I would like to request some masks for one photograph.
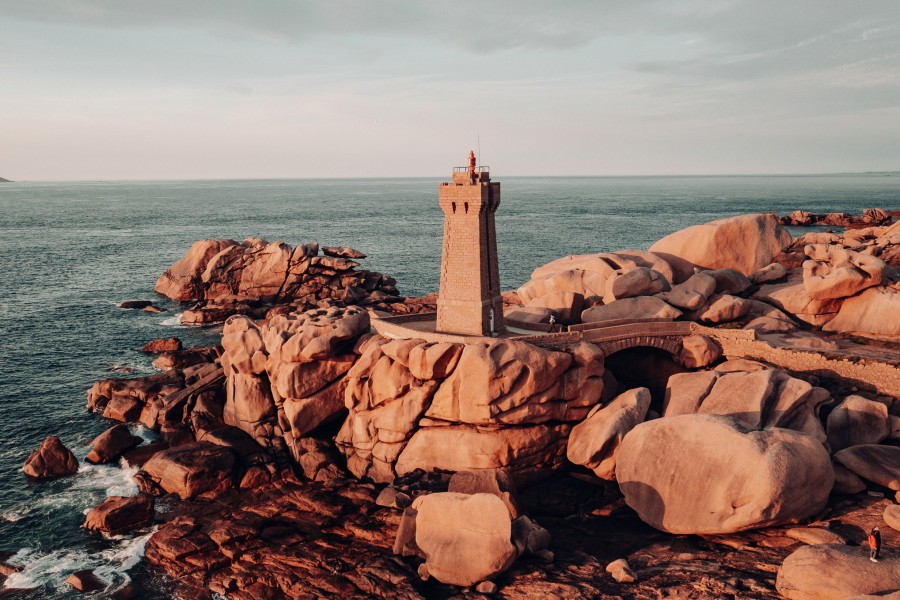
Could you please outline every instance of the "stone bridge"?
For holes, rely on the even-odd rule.
[[[626,319],[621,320],[582,324],[570,326],[564,331],[536,335],[520,336],[513,339],[549,348],[558,347],[582,341],[590,342],[598,346],[606,356],[629,348],[640,347],[656,348],[668,352],[677,358],[681,356],[683,338],[690,335],[701,334],[721,342],[722,339],[738,339],[750,341],[755,339],[755,332],[747,330],[714,329],[686,321],[670,321],[658,319]]]

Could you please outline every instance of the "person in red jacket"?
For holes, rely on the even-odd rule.
[[[876,525],[871,531],[868,536],[868,543],[870,550],[870,560],[873,562],[878,562],[878,557],[881,546],[881,538],[879,529]]]

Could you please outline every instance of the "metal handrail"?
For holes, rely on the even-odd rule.
[[[475,168],[475,172],[484,173],[489,173],[491,167],[487,166],[479,166]],[[454,167],[452,172],[468,172],[470,167],[464,166],[462,167]]]

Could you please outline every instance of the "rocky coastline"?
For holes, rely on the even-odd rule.
[[[184,303],[183,324],[223,324],[220,346],[184,349],[179,339],[150,340],[144,350],[157,355],[155,376],[99,380],[87,393],[87,409],[118,423],[94,440],[87,461],[137,466],[138,496],[109,498],[87,515],[84,527],[108,536],[153,526],[145,560],[171,577],[183,598],[464,597],[772,598],[840,598],[900,592],[900,225],[891,211],[870,208],[861,215],[743,215],[692,227],[660,239],[648,249],[568,256],[536,268],[528,282],[504,295],[506,319],[537,334],[453,342],[387,337],[372,326],[379,318],[434,312],[436,297],[404,298],[392,277],[359,268],[366,255],[352,248],[262,241],[200,240],[156,281],[155,292]],[[31,478],[63,477],[77,469],[77,459],[52,435],[28,459],[23,470]],[[589,335],[604,328],[685,324],[630,345]],[[879,563],[869,562],[866,533],[880,525],[884,549]],[[815,231],[792,239],[783,225],[847,227],[842,231]],[[146,445],[127,425],[136,423],[159,434]],[[172,506],[166,513],[154,509],[161,499]]]

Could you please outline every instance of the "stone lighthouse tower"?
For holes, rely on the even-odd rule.
[[[504,331],[503,314],[500,290],[494,214],[500,203],[500,183],[490,182],[489,167],[476,167],[475,153],[470,151],[468,167],[455,167],[451,181],[439,185],[439,204],[445,216],[436,330],[440,332],[476,336],[492,336]]]

